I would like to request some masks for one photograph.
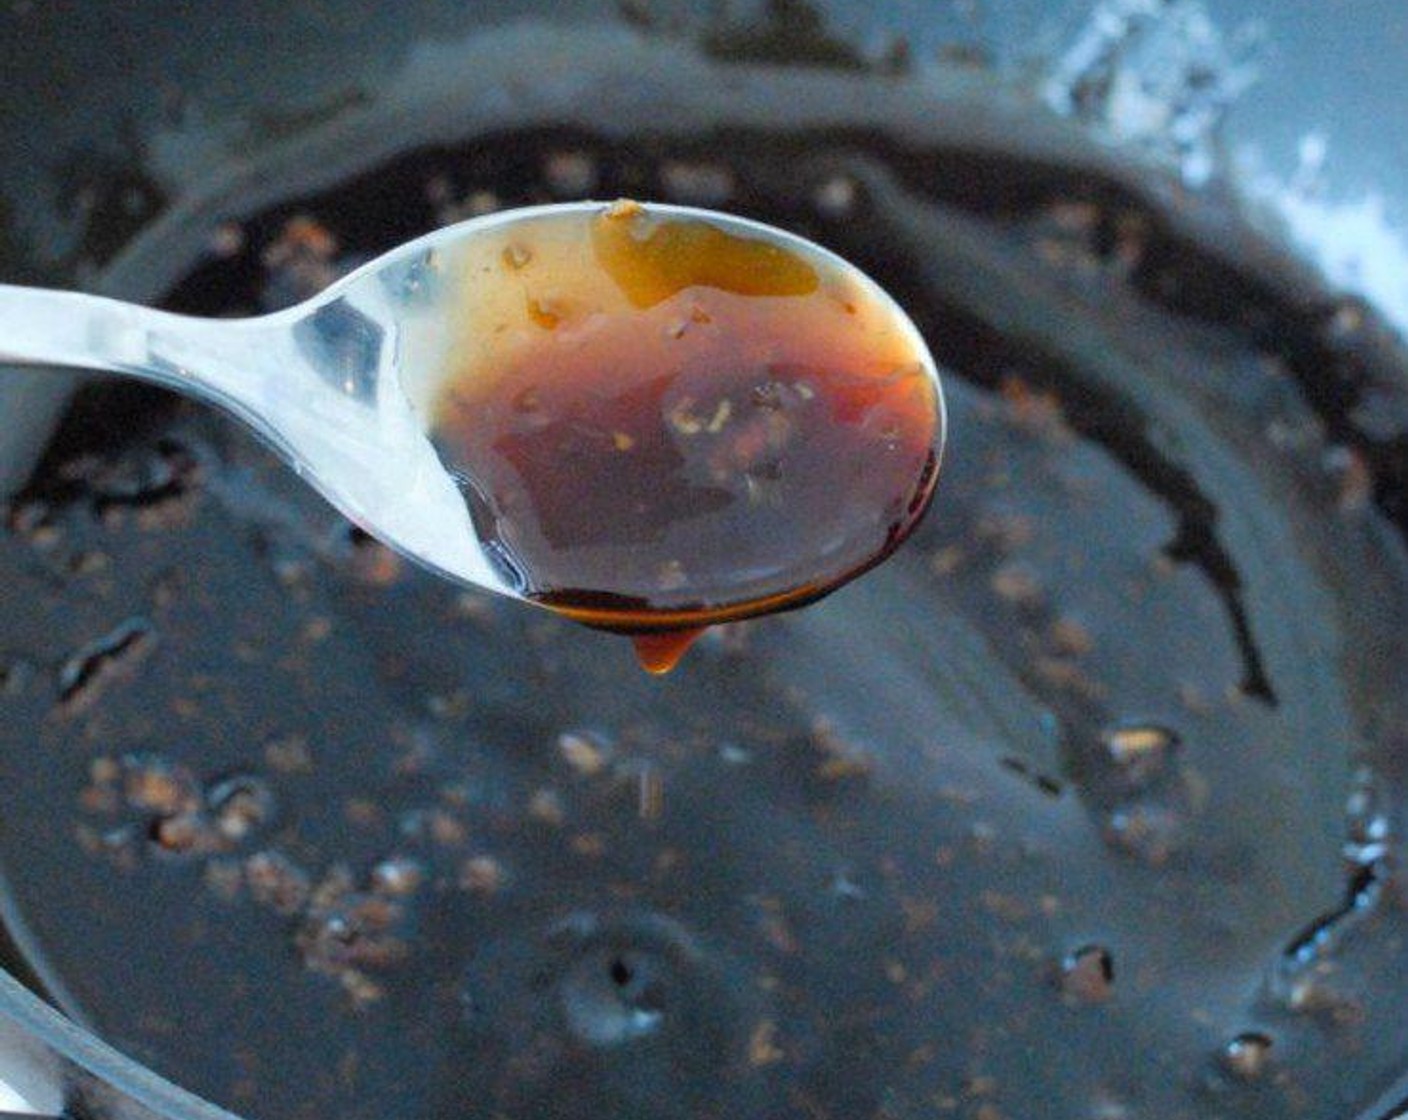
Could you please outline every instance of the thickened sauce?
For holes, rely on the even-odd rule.
[[[798,606],[818,598],[884,559],[914,527],[932,495],[942,430],[939,395],[922,342],[884,295],[845,267],[757,235],[741,236],[701,218],[658,217],[639,204],[621,201],[610,207],[514,223],[465,262],[468,312],[431,425],[436,447],[463,482],[479,534],[494,548],[528,597],[586,625],[634,635],[641,664],[651,672],[668,672],[702,629],[713,623]]]

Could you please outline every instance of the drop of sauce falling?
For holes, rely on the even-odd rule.
[[[882,292],[851,269],[758,231],[743,234],[702,216],[659,215],[633,201],[524,219],[484,238],[464,260],[465,308],[450,368],[434,408],[430,435],[446,465],[461,479],[477,532],[514,574],[524,596],[586,625],[631,635],[641,664],[651,673],[667,673],[708,625],[803,605],[828,593],[885,558],[915,526],[932,495],[943,432],[939,393],[921,342]]]
[[[705,632],[706,626],[683,629],[643,632],[633,635],[631,640],[641,667],[651,674],[660,675],[667,673],[677,665],[694,641]]]

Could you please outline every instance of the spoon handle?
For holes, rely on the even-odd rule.
[[[209,320],[178,315],[104,297],[80,293],[0,284],[0,364],[68,367],[133,376],[212,401],[250,419],[252,397],[260,392],[258,373],[247,363],[236,360],[264,338],[260,320]]]
[[[73,292],[0,285],[0,363],[61,366],[145,375],[150,362],[153,342],[167,320],[178,317],[110,299]]]

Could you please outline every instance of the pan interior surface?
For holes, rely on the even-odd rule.
[[[1098,166],[1085,149],[1000,157],[871,127],[834,128],[804,102],[801,122],[692,131],[522,126],[434,146],[224,225],[165,303],[182,312],[243,315],[290,304],[396,241],[470,213],[567,197],[637,195],[726,208],[802,233],[855,262],[898,298],[946,370],[952,448],[929,519],[886,565],[806,611],[720,628],[668,679],[646,679],[620,645],[538,612],[453,588],[408,566],[346,524],[226,419],[153,391],[105,383],[86,390],[0,534],[0,861],[37,971],[68,1010],[154,1070],[249,1117],[892,1117],[1105,1117],[1344,1120],[1381,1095],[1408,1056],[1401,839],[1408,686],[1405,508],[1408,372],[1401,347],[1362,306],[1337,300],[1230,216],[1188,212]]]

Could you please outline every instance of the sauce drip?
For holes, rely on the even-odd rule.
[[[655,675],[664,675],[677,665],[694,641],[704,633],[706,626],[673,630],[641,632],[633,635],[631,639],[638,661],[644,670]]]
[[[933,491],[941,431],[940,404],[923,347],[882,293],[843,266],[759,234],[743,236],[701,217],[658,217],[639,204],[621,201],[604,209],[532,218],[513,224],[465,257],[464,321],[432,417],[431,436],[447,465],[461,478],[475,525],[525,596],[587,625],[632,635],[643,668],[666,673],[709,624],[798,606],[822,596],[885,558],[915,526]]]

